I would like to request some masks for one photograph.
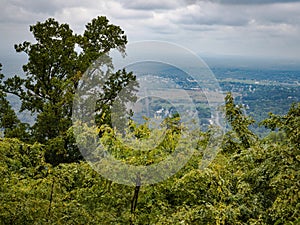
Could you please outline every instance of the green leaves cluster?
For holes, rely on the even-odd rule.
[[[2,135],[6,137],[16,137],[22,140],[26,140],[30,137],[26,134],[27,125],[21,122],[18,118],[15,112],[7,99],[7,94],[0,89],[0,126],[1,130],[3,133]],[[2,67],[1,63],[0,66],[0,87],[3,87],[2,79],[4,78],[4,75],[1,73]]]
[[[124,215],[122,215],[127,203],[126,198],[129,198],[130,193],[129,188],[120,188],[116,185],[110,188],[107,181],[102,178],[94,171],[90,167],[87,163],[77,163],[61,164],[55,167],[45,162],[43,146],[39,144],[29,145],[21,142],[15,139],[2,139],[0,142],[0,166],[1,174],[0,178],[1,182],[0,191],[1,200],[0,217],[0,224],[103,224],[108,224],[105,220],[117,223],[124,223]],[[111,209],[103,212],[104,208]],[[115,191],[119,193],[114,197]]]
[[[83,159],[74,142],[74,138],[68,131],[72,124],[71,118],[73,107],[73,99],[75,92],[84,73],[91,67],[95,66],[95,62],[99,57],[107,59],[102,64],[106,65],[111,72],[113,68],[110,57],[106,56],[111,49],[115,49],[119,50],[121,54],[125,54],[125,46],[127,42],[127,38],[122,29],[118,26],[109,23],[108,19],[102,16],[94,19],[86,25],[86,29],[82,35],[76,34],[72,31],[68,24],[61,24],[52,18],[34,25],[30,26],[30,31],[36,41],[32,43],[28,41],[15,45],[16,52],[25,53],[28,57],[28,63],[23,66],[26,77],[15,76],[11,78],[6,79],[0,87],[3,93],[8,93],[17,96],[21,101],[21,112],[26,110],[37,116],[35,123],[30,125],[21,124],[11,110],[3,100],[1,118],[6,137],[19,137],[23,135],[22,140],[28,139],[29,143],[38,142],[49,146],[50,151],[47,152],[46,159],[54,165],[64,162],[73,162]],[[101,120],[97,121],[99,126],[109,122],[110,118],[112,103],[117,97],[119,92],[132,81],[132,86],[136,85],[135,81],[135,77],[132,73],[128,73],[124,70],[112,75],[103,85],[104,91],[104,96],[99,96],[99,107],[98,111],[102,111]],[[133,94],[127,93],[128,99],[119,99],[120,103],[120,107],[124,108],[125,100],[134,99]],[[5,98],[2,93],[1,99]],[[17,134],[22,129],[22,133]]]
[[[245,116],[243,112],[243,107],[239,105],[235,105],[233,97],[229,92],[225,98],[225,116],[232,129],[233,133],[228,133],[230,139],[235,139],[232,137],[236,136],[236,137],[241,144],[242,148],[249,148],[251,144],[252,143],[256,140],[256,136],[249,130],[249,125],[253,124],[254,120],[249,117]]]
[[[195,154],[184,167],[175,175],[160,183],[140,187],[137,204],[133,214],[130,208],[134,191],[132,187],[118,184],[107,180],[94,171],[86,162],[74,163],[61,163],[55,167],[45,162],[45,146],[38,144],[27,144],[15,139],[4,139],[0,140],[1,200],[0,216],[2,224],[33,224],[37,223],[62,224],[196,224],[298,224],[300,220],[299,190],[300,186],[300,158],[298,144],[291,142],[288,133],[294,125],[296,109],[292,107],[289,113],[279,118],[286,118],[289,114],[291,119],[282,128],[286,135],[284,141],[276,141],[268,137],[251,143],[249,148],[244,148],[242,141],[234,144],[240,150],[230,152],[223,148],[207,169],[200,169],[201,161],[201,154]],[[130,163],[147,165],[147,161],[137,157],[128,149],[121,150],[121,144],[117,136],[111,128],[107,127],[102,137],[106,144],[110,145],[111,153],[120,160],[134,160]],[[143,125],[131,124],[132,137],[147,139],[153,130],[148,127],[147,122]],[[271,123],[278,121],[271,116],[266,122]],[[204,147],[205,143],[199,142],[198,148]],[[155,155],[162,160],[164,155]],[[170,126],[172,131],[179,127]]]
[[[263,125],[272,130],[278,129],[280,131],[284,131],[284,132],[288,138],[287,139],[290,143],[297,146],[298,147],[300,147],[300,131],[299,133],[300,125],[300,103],[296,104],[293,104],[287,114],[282,116],[271,113],[269,114],[269,118],[263,121],[262,124]]]

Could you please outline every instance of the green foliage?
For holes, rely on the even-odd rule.
[[[130,116],[130,112],[126,113],[126,109],[125,104],[129,102],[135,102],[137,98],[134,93],[137,91],[138,83],[135,76],[132,72],[128,73],[123,69],[123,70],[110,75],[109,79],[106,81],[102,87],[103,93],[99,93],[96,104],[96,112],[97,114],[95,120],[96,123],[99,127],[104,124],[108,125],[111,127],[113,126],[112,121],[114,121],[114,125],[121,130],[125,127],[129,116]]]
[[[50,148],[47,159],[51,163],[56,165],[61,162],[68,162],[77,161],[83,159],[71,138],[67,133],[72,124],[71,120],[73,99],[75,91],[83,74],[93,63],[98,57],[102,56],[115,48],[124,54],[127,38],[121,28],[109,23],[106,17],[97,17],[87,24],[83,35],[74,34],[68,24],[59,24],[55,19],[51,18],[43,22],[30,26],[30,32],[32,32],[35,42],[33,43],[26,41],[21,44],[15,45],[16,51],[25,53],[28,57],[28,63],[22,67],[27,77],[23,78],[17,76],[7,79],[1,87],[4,92],[13,94],[19,97],[22,102],[21,111],[28,110],[38,115],[35,123],[31,128],[31,142],[37,141],[43,144],[53,146],[52,143],[58,141],[65,144],[60,144],[59,148]],[[111,76],[104,85],[105,92],[105,96],[99,97],[99,110],[106,113],[104,119],[98,122],[102,124],[110,122],[110,113],[109,109],[119,92],[132,81],[135,81],[135,76],[131,73],[126,73],[126,71],[120,71]],[[112,69],[110,57],[106,57],[108,61],[102,62]],[[6,122],[15,118],[5,118]],[[120,99],[121,103],[125,105],[124,99]],[[13,116],[11,111],[6,117]],[[128,93],[128,99],[134,99]],[[77,47],[81,48],[80,52],[76,51]]]
[[[75,163],[63,164],[53,168],[50,164],[45,163],[44,156],[44,147],[38,144],[32,145],[25,144],[15,139],[2,139],[0,142],[0,163],[1,174],[0,179],[1,183],[0,192],[1,197],[0,218],[0,224],[71,224],[96,224],[123,223],[127,223],[129,211],[126,210],[129,203],[131,192],[129,188],[118,185],[107,186],[109,182],[100,177],[97,173],[90,168],[88,164],[83,162],[79,164]]]
[[[286,134],[287,138],[288,141],[298,147],[300,147],[300,133],[299,129],[300,125],[300,103],[296,104],[293,104],[287,114],[282,116],[276,115],[272,113],[269,114],[269,118],[263,121],[262,124],[266,127],[271,129],[272,130],[278,129]]]
[[[3,132],[3,136],[10,138],[18,138],[21,140],[28,140],[29,137],[27,133],[28,126],[25,124],[20,122],[20,121],[11,106],[9,102],[6,98],[8,96],[2,90],[4,87],[2,83],[2,78],[3,80],[4,76],[1,72],[2,68],[2,65],[0,63],[0,128]]]
[[[129,164],[136,165],[149,165],[160,162],[174,152],[181,135],[180,130],[178,123],[179,118],[168,118],[161,124],[166,128],[156,129],[150,128],[147,121],[143,124],[140,125],[136,124],[132,121],[130,121],[129,127],[125,135],[121,133],[117,132],[110,128],[104,127],[105,131],[102,136],[100,140],[103,145],[108,151],[111,154],[117,159],[121,160]],[[161,139],[157,139],[157,137],[164,137]]]
[[[238,152],[231,152],[221,151],[210,165],[204,170],[199,167],[202,162],[201,151],[193,156],[187,164],[175,175],[160,183],[140,187],[135,212],[130,211],[134,191],[133,187],[116,184],[103,178],[89,166],[87,162],[73,163],[61,163],[55,167],[45,162],[46,146],[38,144],[30,145],[14,139],[1,139],[0,144],[0,190],[0,220],[2,224],[139,224],[261,224],[298,224],[300,220],[299,194],[300,184],[300,158],[298,146],[290,141],[290,135],[283,136],[276,142],[265,140],[259,140],[252,142],[249,148],[240,147]],[[168,155],[163,146],[167,146],[171,140],[176,146],[176,137],[178,129],[184,132],[174,118],[167,121],[169,130],[168,137],[162,140],[167,142],[157,147],[153,156],[150,152],[139,153],[133,152],[131,148],[124,146],[120,138],[112,128],[106,126],[101,139],[105,144],[111,146],[110,151],[118,159],[134,165],[146,165],[158,162]],[[159,136],[161,131],[149,127],[147,121],[140,126],[131,122],[128,135],[132,138],[147,140],[153,132]],[[198,149],[207,146],[206,139],[208,134],[201,132],[199,138]],[[63,144],[60,139],[52,143],[52,147]],[[150,162],[139,156],[151,156],[154,161]],[[283,132],[290,129],[282,125]],[[294,117],[289,113],[290,120],[294,121]],[[185,147],[190,148],[188,143],[184,142]],[[287,126],[293,125],[286,122]]]
[[[244,148],[249,148],[254,141],[256,140],[256,136],[249,130],[249,125],[253,124],[254,120],[244,115],[243,111],[242,110],[242,106],[236,105],[234,102],[233,96],[229,92],[225,98],[225,114],[226,118],[232,129],[233,133],[227,135],[229,135],[229,139],[234,139],[235,135],[239,141],[241,146]]]
[[[24,67],[26,78],[14,77],[2,83],[4,75],[0,74],[0,124],[6,138],[0,138],[0,224],[219,224],[300,224],[300,151],[300,103],[293,105],[286,115],[280,116],[272,114],[262,124],[275,131],[261,141],[248,128],[254,121],[245,115],[241,106],[236,106],[231,94],[227,95],[225,101],[225,115],[230,127],[224,137],[220,152],[207,168],[202,169],[204,152],[216,151],[207,143],[216,131],[212,128],[205,132],[194,131],[189,137],[178,115],[165,119],[158,128],[153,128],[146,117],[144,124],[137,124],[130,120],[128,128],[124,124],[127,114],[117,114],[124,109],[125,102],[136,100],[133,94],[137,83],[133,74],[119,71],[103,84],[103,91],[98,97],[96,113],[96,126],[90,127],[78,120],[79,126],[71,127],[72,100],[75,88],[81,85],[79,81],[83,73],[94,60],[111,49],[116,48],[123,53],[127,41],[123,31],[117,26],[109,24],[105,17],[98,17],[88,24],[83,35],[75,35],[67,24],[60,24],[52,18],[30,27],[37,43],[26,42],[15,46],[17,51],[26,53],[29,57],[29,61]],[[129,165],[140,166],[148,166],[167,160],[166,166],[173,166],[168,156],[179,149],[178,157],[181,161],[189,150],[197,150],[183,168],[171,177],[159,183],[143,186],[143,173],[127,179],[133,179],[134,187],[122,185],[106,179],[92,169],[88,162],[80,161],[80,153],[75,145],[73,130],[85,131],[77,138],[90,149],[100,142],[114,159]],[[19,96],[22,101],[22,110],[29,110],[38,114],[36,123],[32,127],[33,138],[28,142],[28,127],[20,122],[6,99],[6,92]],[[113,173],[103,159],[98,164],[107,169],[107,173]],[[148,175],[163,176],[166,171],[162,170]],[[113,116],[120,117],[117,124],[110,124]],[[106,56],[108,69],[112,70],[111,60]],[[82,52],[75,51],[76,44],[82,48]],[[91,88],[83,84],[82,88]]]

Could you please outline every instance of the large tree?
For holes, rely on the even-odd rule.
[[[16,51],[25,53],[28,57],[28,63],[22,67],[27,77],[16,76],[5,81],[4,91],[18,96],[22,102],[21,111],[28,110],[37,115],[36,123],[32,126],[32,135],[34,140],[49,146],[49,151],[48,160],[53,163],[58,163],[61,161],[73,161],[79,159],[80,155],[74,143],[74,139],[68,130],[72,124],[71,117],[73,96],[79,81],[83,74],[96,59],[107,53],[112,49],[118,49],[123,55],[125,52],[125,46],[127,42],[127,38],[122,29],[118,26],[109,23],[107,17],[97,17],[87,24],[83,35],[74,34],[68,24],[61,24],[52,18],[29,27],[36,41],[37,42],[33,43],[26,41],[21,44],[15,45]],[[121,87],[130,80],[135,80],[133,74],[124,72],[118,72],[118,82],[112,82],[113,76],[107,81],[107,86],[116,85]],[[121,89],[117,87],[107,88],[107,92],[115,92]],[[116,93],[111,93],[106,96],[116,97]]]

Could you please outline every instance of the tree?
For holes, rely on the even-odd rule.
[[[68,24],[59,24],[55,19],[51,18],[43,22],[39,22],[35,25],[29,27],[36,41],[35,43],[26,42],[14,46],[17,52],[24,52],[28,57],[28,63],[22,67],[26,74],[25,78],[17,76],[8,79],[4,83],[3,89],[6,93],[10,93],[19,97],[22,102],[21,111],[28,110],[38,115],[35,123],[32,128],[33,139],[41,143],[52,145],[50,154],[47,158],[53,163],[57,163],[65,161],[75,161],[81,158],[77,148],[74,144],[74,139],[68,130],[72,124],[71,118],[72,112],[72,103],[75,90],[82,75],[97,58],[108,53],[111,49],[115,48],[124,54],[127,38],[121,28],[115,25],[110,24],[106,17],[97,17],[87,24],[83,35],[74,34]],[[110,102],[116,96],[115,92],[119,90],[129,80],[134,80],[135,76],[124,71],[118,74],[118,83],[113,82],[113,75],[107,82],[108,87],[109,85],[107,96],[110,96]],[[60,143],[57,150],[53,149],[53,141],[56,145]],[[77,47],[81,48],[80,52],[76,51]]]
[[[3,133],[4,136],[10,138],[18,138],[22,140],[26,140],[28,138],[28,134],[26,132],[27,127],[26,124],[22,123],[21,122],[18,118],[7,99],[7,95],[1,90],[0,91],[0,129],[2,129]],[[2,80],[5,76],[1,73],[2,67],[0,63],[0,90],[2,86],[3,88]]]
[[[298,147],[300,147],[300,103],[296,104],[293,104],[286,115],[280,116],[281,115],[276,115],[272,113],[269,114],[269,118],[264,120],[261,124],[270,129],[274,131],[274,130],[279,129],[279,130],[284,132],[288,138],[289,142]]]
[[[15,139],[0,139],[0,224],[23,224],[44,223],[55,224],[59,223],[70,224],[219,224],[299,224],[300,220],[299,196],[300,180],[300,165],[299,148],[286,137],[286,141],[276,143],[263,140],[251,143],[250,149],[241,148],[239,153],[227,154],[221,151],[206,169],[201,169],[201,152],[192,156],[190,161],[179,171],[173,176],[159,183],[140,186],[136,185],[133,196],[132,187],[108,181],[102,176],[90,167],[89,163],[85,162],[75,163],[63,163],[55,167],[45,162],[43,145],[37,143],[33,144],[27,144]],[[149,151],[138,153],[122,143],[114,129],[107,127],[107,131],[101,138],[115,158],[133,165],[148,165],[164,159],[169,155],[169,151],[165,151],[164,145],[158,145],[153,154]],[[149,132],[161,135],[162,131],[150,127],[146,124],[139,125],[132,123],[130,129],[134,138],[145,139],[149,138]],[[178,120],[167,121],[171,132],[166,132],[167,136],[177,135]],[[184,149],[191,148],[190,142],[184,142]],[[173,138],[166,138],[162,142],[176,142]],[[165,174],[164,167],[154,176]],[[290,115],[290,121],[295,121],[296,117]],[[132,181],[138,184],[141,180],[137,179]],[[113,172],[108,169],[107,173]],[[103,165],[103,161],[98,164]]]
[[[254,120],[244,115],[243,111],[242,110],[242,106],[236,105],[235,105],[233,97],[229,92],[225,98],[225,114],[226,118],[232,129],[237,136],[237,137],[243,148],[248,148],[250,147],[252,142],[256,139],[256,137],[249,129],[249,125],[253,124]]]

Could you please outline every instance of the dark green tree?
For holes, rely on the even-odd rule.
[[[12,108],[8,100],[7,99],[7,95],[1,89],[0,91],[0,129],[1,127],[3,133],[2,135],[9,138],[18,138],[22,140],[26,140],[28,139],[28,135],[26,132],[27,128],[28,128],[26,124],[22,123],[21,122],[18,118],[15,112]],[[4,88],[3,87],[2,80],[5,76],[1,73],[2,67],[1,63],[0,66],[0,89]]]
[[[28,57],[28,63],[22,67],[27,77],[16,76],[5,80],[4,91],[18,96],[22,102],[21,111],[28,110],[37,115],[36,121],[32,128],[33,140],[50,146],[46,158],[52,163],[71,162],[82,158],[77,148],[74,144],[74,137],[68,130],[72,124],[71,118],[73,97],[77,86],[80,79],[84,73],[95,60],[115,48],[124,54],[127,40],[123,30],[118,26],[110,24],[106,17],[97,17],[87,24],[83,35],[74,34],[68,24],[59,24],[55,19],[51,18],[43,22],[39,22],[29,28],[37,42],[33,43],[27,41],[15,46],[16,52],[24,52]],[[111,103],[116,95],[114,93],[131,80],[135,79],[134,75],[123,72],[117,74],[118,78],[118,83],[113,81],[116,77],[112,76],[107,82],[108,87],[106,96],[109,96]],[[108,57],[108,66],[112,67],[109,62]]]

